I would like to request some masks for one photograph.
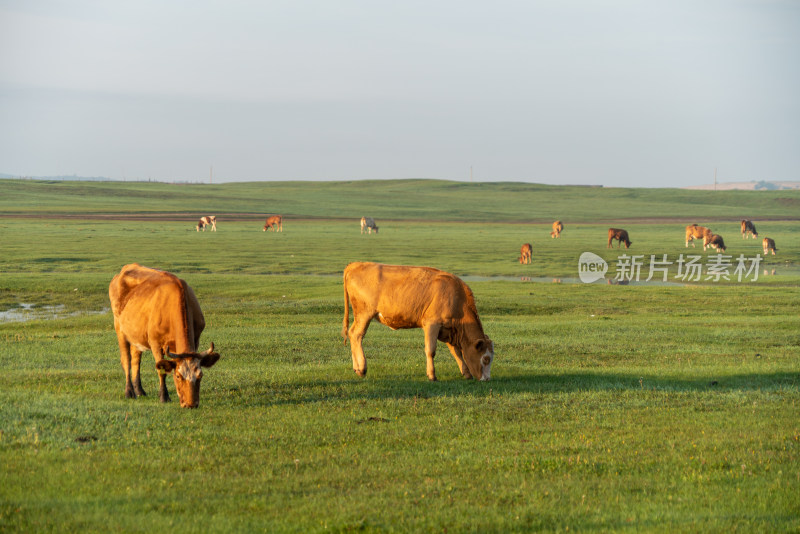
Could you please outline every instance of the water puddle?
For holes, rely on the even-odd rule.
[[[25,322],[35,320],[52,320],[70,317],[75,317],[85,315],[94,315],[106,313],[110,311],[108,307],[95,311],[85,311],[65,312],[65,305],[50,305],[37,307],[36,305],[27,303],[20,303],[18,307],[4,311],[0,311],[0,322]]]

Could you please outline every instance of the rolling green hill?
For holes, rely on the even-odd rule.
[[[0,180],[0,214],[7,216],[21,215],[46,216],[75,213],[85,216],[150,215],[180,219],[202,214],[224,214],[230,217],[257,218],[269,213],[280,213],[289,218],[360,218],[363,214],[385,220],[547,222],[557,219],[580,222],[693,219],[712,220],[765,219],[800,219],[800,191],[693,191],[678,189],[612,188],[543,185],[524,183],[469,183],[434,180],[396,180],[327,182],[256,182],[207,185],[186,185],[143,182],[99,182]]]

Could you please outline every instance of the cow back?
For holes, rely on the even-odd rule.
[[[349,264],[344,273],[345,286],[352,301],[357,301],[379,314],[380,321],[393,328],[410,328],[419,327],[428,321],[452,324],[467,321],[480,325],[473,295],[469,287],[454,275],[431,267],[401,266],[362,262]]]
[[[182,353],[195,351],[202,331],[205,326],[204,318],[195,294],[186,282],[170,273],[142,266],[136,263],[124,266],[120,273],[113,278],[109,288],[109,295],[115,323],[130,342],[142,346],[150,346],[156,342],[160,348],[169,347],[171,351]]]

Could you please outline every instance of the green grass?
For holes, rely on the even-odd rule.
[[[613,263],[621,252],[605,248],[606,221],[581,220],[588,196],[558,216],[568,224],[560,240],[549,239],[549,224],[516,220],[526,207],[508,201],[509,184],[464,184],[464,201],[442,209],[413,182],[389,182],[400,205],[421,205],[419,211],[383,224],[379,236],[360,236],[357,220],[338,220],[335,211],[360,214],[356,204],[320,208],[320,219],[287,219],[283,234],[262,233],[257,220],[220,220],[218,233],[195,233],[190,221],[154,222],[8,217],[0,219],[0,312],[23,303],[64,306],[62,318],[0,324],[0,532],[149,532],[167,527],[182,532],[423,531],[427,532],[630,531],[666,532],[793,531],[800,529],[800,319],[799,234],[796,221],[768,221],[761,191],[741,196],[761,234],[775,238],[779,249],[757,281],[660,286],[528,282],[522,277],[575,279],[579,253],[592,250]],[[436,359],[439,382],[427,382],[421,331],[393,331],[374,323],[364,340],[369,372],[363,381],[352,374],[349,350],[340,337],[342,310],[341,270],[353,259],[433,265],[469,278],[487,334],[496,342],[492,382],[463,381],[452,358],[442,346]],[[144,399],[126,400],[106,289],[121,265],[134,261],[176,272],[194,287],[208,321],[200,345],[214,341],[223,359],[205,374],[198,411],[157,402],[157,377],[148,354],[143,362]],[[705,253],[683,247],[683,225],[667,211],[649,222],[626,221],[636,255]],[[44,211],[94,212],[103,203],[45,194],[47,184],[23,183],[31,188],[13,202],[21,214]],[[721,208],[719,218],[689,210],[686,222],[706,223],[725,237],[731,255],[760,252],[757,241],[742,241],[735,218]],[[183,191],[188,198],[211,191],[210,186],[165,186],[161,184],[98,184],[120,197],[136,189],[160,211],[169,191]],[[485,216],[491,224],[454,222],[478,185],[488,206],[509,205]],[[345,184],[293,185],[296,206],[308,205]],[[246,191],[291,190],[291,184],[236,184],[217,187],[222,201]],[[525,267],[516,261],[521,242],[534,243],[534,263]],[[625,196],[647,194],[639,190],[617,190]],[[664,197],[665,206],[684,193]]]

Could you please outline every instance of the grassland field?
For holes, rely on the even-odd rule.
[[[282,182],[208,185],[0,180],[0,314],[30,306],[29,321],[0,320],[0,532],[146,532],[166,528],[182,532],[559,532],[797,532],[800,523],[800,192],[731,192],[593,188],[403,180],[383,182]],[[464,381],[444,345],[436,355],[438,382],[427,381],[421,331],[396,331],[373,323],[365,339],[368,378],[353,375],[349,350],[340,337],[343,311],[341,271],[355,260],[435,266],[463,277],[474,291],[483,325],[497,347],[491,382]],[[135,262],[176,272],[194,288],[208,322],[200,347],[213,341],[223,358],[204,375],[199,410],[180,409],[171,381],[172,404],[158,403],[156,373],[146,353],[141,374],[148,397],[127,400],[107,295],[108,283],[124,264]],[[779,253],[762,259],[757,279],[684,282],[672,264],[668,284],[579,284],[578,256],[588,250],[614,266],[622,253],[649,256],[714,255],[684,244],[684,226],[695,221],[724,236],[730,257],[762,255],[760,240],[741,239],[739,219],[753,219],[760,235],[775,238]],[[627,228],[633,242],[631,249],[606,249],[607,227]],[[283,213],[284,233],[261,232],[264,215]],[[195,232],[196,218],[218,213],[218,232]],[[379,235],[360,235],[360,215],[373,215],[380,227]],[[533,264],[518,264],[519,246],[533,244]],[[550,222],[565,221],[561,239],[550,239]]]

